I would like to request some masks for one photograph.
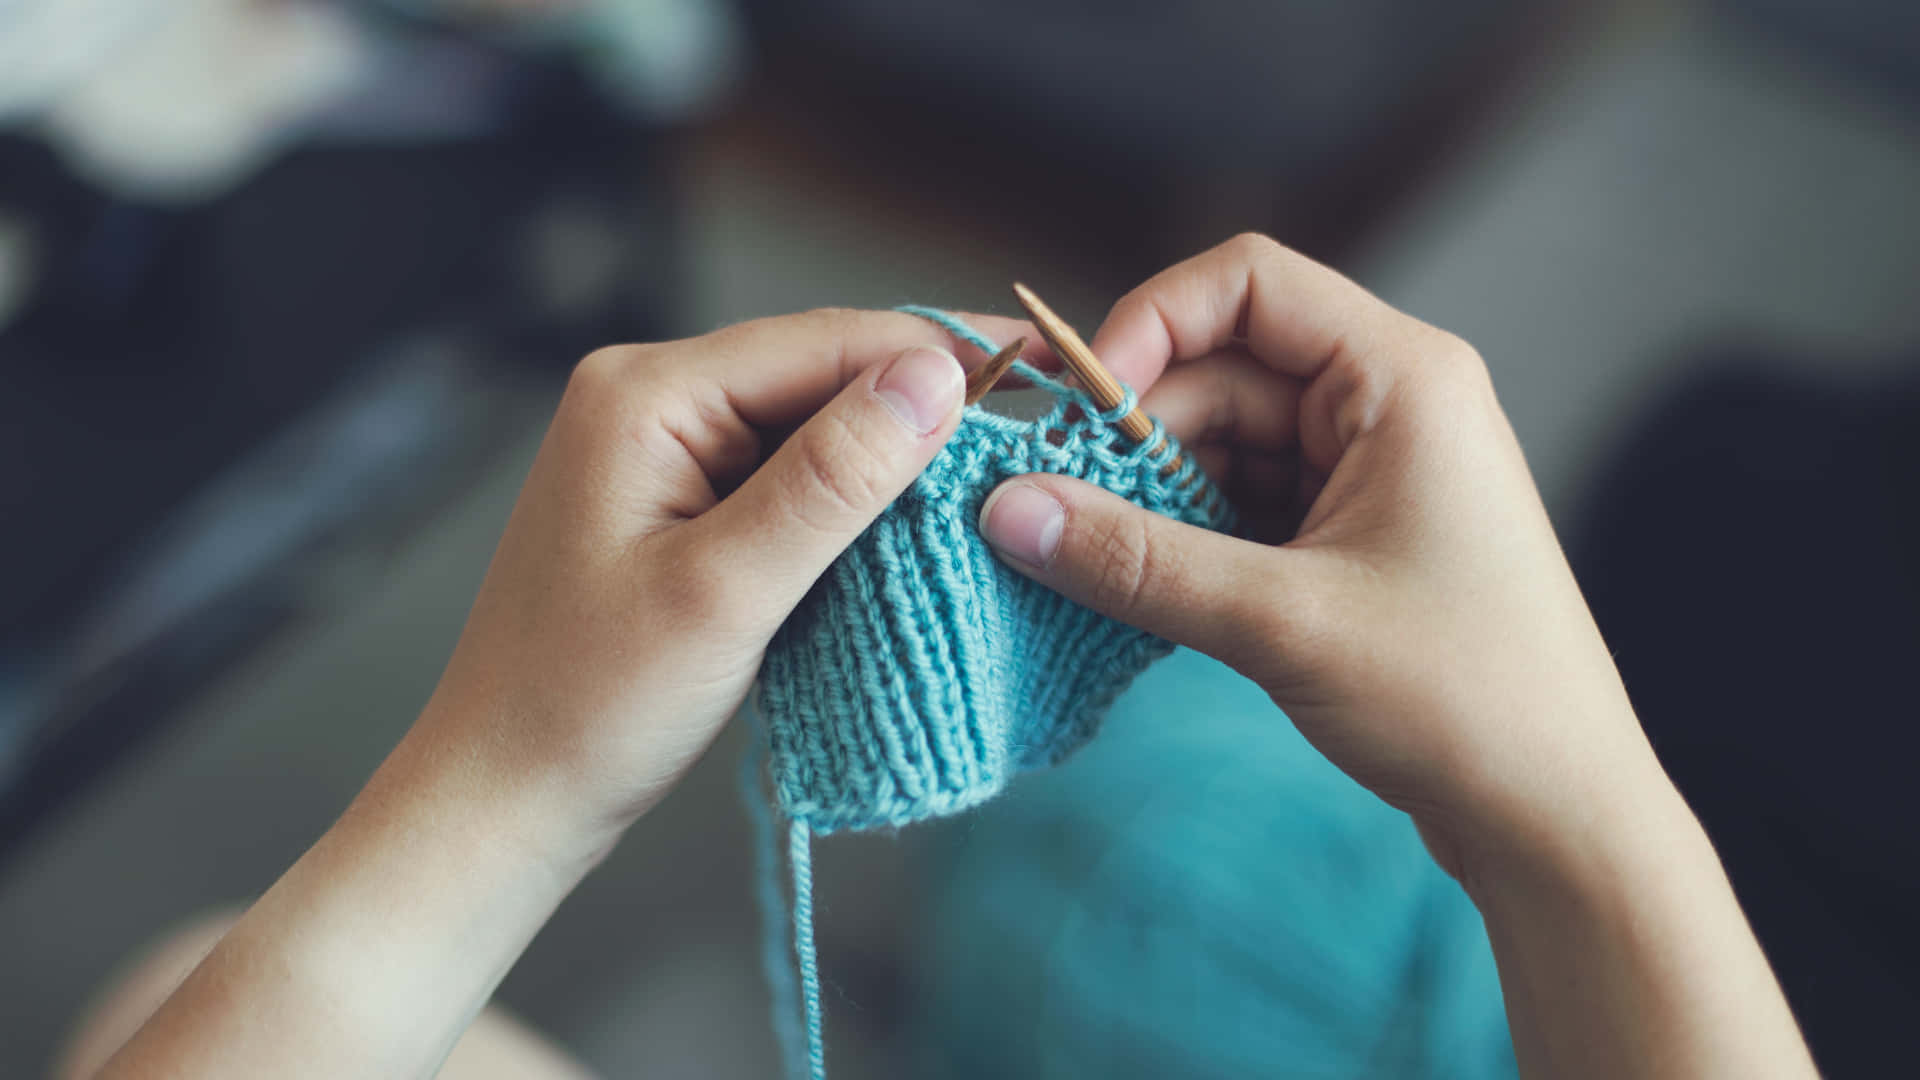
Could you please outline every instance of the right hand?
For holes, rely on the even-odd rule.
[[[982,509],[982,531],[1011,565],[1084,605],[1222,659],[1263,686],[1313,744],[1348,774],[1415,818],[1438,861],[1470,886],[1482,860],[1577,845],[1588,830],[1623,824],[1651,791],[1672,797],[1562,553],[1482,360],[1461,340],[1396,311],[1345,278],[1261,236],[1243,236],[1158,274],[1117,303],[1091,346],[1122,379],[1150,389],[1141,400],[1230,494],[1255,536],[1243,540],[1176,523],[1084,482],[1043,473],[1012,479]]]

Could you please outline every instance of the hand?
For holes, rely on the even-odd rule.
[[[1225,487],[1250,524],[1253,540],[1217,535],[1150,514],[1081,481],[1037,474],[1007,482],[982,511],[984,533],[1019,570],[1098,610],[1221,658],[1261,684],[1322,753],[1363,784],[1415,817],[1443,865],[1460,874],[1477,850],[1572,842],[1586,822],[1649,784],[1665,785],[1564,559],[1481,359],[1461,340],[1396,312],[1344,278],[1262,237],[1241,237],[1156,276],[1118,302],[1092,342],[1095,352],[1126,381],[1151,388],[1142,400]]]
[[[944,332],[910,315],[829,311],[744,324],[690,341],[603,349],[579,364],[528,478],[450,664],[421,718],[330,830],[273,885],[107,1067],[104,1076],[431,1076],[539,927],[635,817],[663,796],[743,700],[770,637],[825,567],[912,481],[957,426],[964,379]],[[1009,338],[1012,323],[977,323]],[[800,425],[764,459],[777,433]]]
[[[579,364],[523,490],[443,681],[413,735],[473,763],[486,781],[536,789],[573,819],[585,812],[615,833],[662,796],[700,754],[745,697],[769,639],[823,570],[923,469],[958,425],[964,377],[943,331],[902,314],[825,311],[743,324],[689,341],[604,349]],[[770,434],[804,420],[762,464]]]
[[[1014,478],[982,507],[984,533],[1018,569],[1097,609],[1219,657],[1260,683],[1329,760],[1415,819],[1438,861],[1463,882],[1481,911],[1497,958],[1521,1075],[1567,1077],[1815,1076],[1805,1045],[1705,835],[1659,767],[1566,564],[1481,360],[1462,341],[1394,311],[1347,280],[1262,237],[1241,237],[1155,277],[1117,303],[1091,346],[1123,378],[1150,389],[1143,399],[1233,497],[1255,528],[1255,540],[1234,539],[1160,518],[1088,484],[1050,475]]]

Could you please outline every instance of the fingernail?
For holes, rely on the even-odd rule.
[[[879,377],[874,388],[875,394],[904,426],[917,434],[924,435],[936,429],[952,410],[964,391],[964,376],[956,359],[949,352],[925,346],[910,349],[898,356]]]
[[[1058,548],[1065,523],[1064,509],[1059,501],[1042,489],[1029,483],[1015,481],[1003,485],[990,495],[981,512],[981,530],[991,545],[1008,557],[1037,568],[1046,566]]]

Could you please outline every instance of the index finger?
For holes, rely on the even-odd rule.
[[[987,360],[979,350],[923,318],[900,312],[842,309],[825,309],[740,323],[692,340],[674,343],[697,373],[714,380],[734,414],[755,427],[768,428],[791,424],[813,413],[865,369],[919,345],[940,347],[954,354],[968,371]],[[994,316],[967,315],[962,318],[991,341],[1007,342],[1023,335],[1036,342],[1038,336],[1026,322]]]
[[[1272,369],[1310,381],[1342,348],[1356,348],[1419,323],[1387,305],[1348,278],[1262,235],[1244,234],[1155,275],[1117,301],[1090,346],[1115,375],[1135,386],[1151,386],[1168,364],[1196,359],[1238,343]]]

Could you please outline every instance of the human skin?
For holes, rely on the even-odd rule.
[[[986,507],[984,527],[1011,564],[1079,600],[1218,656],[1261,683],[1333,762],[1410,814],[1488,917],[1523,1065],[1531,1075],[1811,1075],[1804,1047],[1703,835],[1651,756],[1565,565],[1479,360],[1458,341],[1395,313],[1343,279],[1261,238],[1242,238],[1166,272],[1120,302],[1093,344],[1279,544],[1188,530],[1057,476],[1017,480]],[[698,758],[745,697],[772,634],[825,568],[935,455],[958,423],[963,375],[943,332],[909,315],[828,311],[748,323],[689,341],[601,350],[576,368],[443,678],[421,717],[337,823],[240,920],[100,1074],[107,1077],[431,1076],[555,906]],[[1036,337],[1024,322],[972,318],[990,338]]]
[[[1091,347],[1133,384],[1151,386],[1144,400],[1255,522],[1253,539],[1226,537],[1153,515],[1085,482],[1046,474],[1017,478],[997,488],[981,511],[984,533],[1011,565],[1083,604],[1220,658],[1263,686],[1311,742],[1342,770],[1412,817],[1439,863],[1460,880],[1488,922],[1523,1074],[1546,1077],[1805,1077],[1815,1072],[1791,1014],[1701,828],[1659,766],[1565,560],[1482,360],[1464,341],[1395,311],[1348,280],[1261,236],[1244,236],[1157,275],[1116,304]]]

